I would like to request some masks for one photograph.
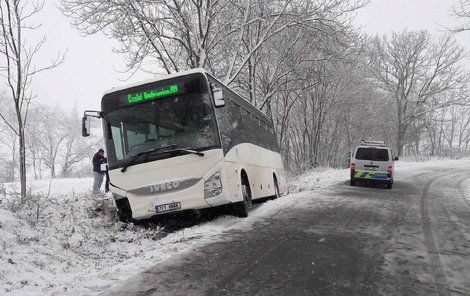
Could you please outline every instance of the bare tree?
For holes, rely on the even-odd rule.
[[[372,40],[372,50],[370,62],[371,72],[379,87],[387,98],[394,104],[397,115],[397,149],[400,156],[402,155],[407,133],[414,120],[434,110],[462,102],[467,99],[463,93],[455,96],[444,96],[444,92],[452,91],[458,93],[464,91],[468,82],[469,74],[463,70],[462,62],[465,57],[463,48],[458,45],[450,34],[437,40],[433,39],[427,31],[415,32],[404,31],[399,33],[393,33],[390,38],[386,36],[382,38],[376,37]]]
[[[63,142],[62,155],[60,163],[61,165],[61,176],[69,178],[75,165],[90,157],[94,152],[97,145],[96,140],[92,137],[84,139],[81,134],[81,126],[76,123],[80,121],[80,114],[75,106],[69,113],[64,116],[63,123],[60,128],[64,130],[66,136]]]
[[[118,40],[121,46],[117,51],[125,54],[128,70],[142,69],[144,64],[156,64],[167,73],[199,67],[205,67],[224,79],[227,84],[233,82],[247,66],[257,60],[256,54],[275,36],[289,28],[294,28],[312,31],[325,30],[345,21],[353,11],[365,5],[367,0],[294,1],[290,0],[272,2],[268,1],[241,0],[237,1],[223,0],[213,1],[207,0],[195,1],[175,0],[149,1],[126,1],[122,0],[100,1],[61,0],[63,12],[72,19],[72,23],[84,34],[92,34],[102,32]]]
[[[466,107],[467,108],[462,108],[458,122],[458,145],[459,149],[464,150],[468,150],[468,146],[470,142],[470,108]]]
[[[16,134],[14,129],[10,128],[10,126],[7,122],[16,127],[16,119],[15,111],[12,104],[8,101],[6,97],[0,97],[0,103],[3,107],[1,113],[5,119],[0,121],[0,151],[7,151],[6,156],[2,158],[3,177],[4,181],[12,182],[15,181],[16,176],[17,160],[18,155],[17,151],[18,139],[18,135]]]
[[[470,29],[470,0],[459,0],[458,2],[453,5],[451,13],[454,16],[464,21],[464,23],[453,30],[455,32],[469,31]]]
[[[42,134],[38,131],[39,125],[34,124],[35,120],[31,120],[32,115],[29,120],[33,122],[26,131],[27,132],[26,143],[27,150],[26,156],[30,165],[32,165],[33,172],[35,180],[42,179],[42,166],[43,150],[40,144],[40,134]]]
[[[168,73],[190,68],[203,67],[207,65],[207,56],[217,44],[221,36],[236,16],[224,20],[221,15],[229,16],[230,4],[229,0],[211,1],[184,1],[180,0],[172,1],[134,1],[114,0],[105,2],[96,0],[95,1],[61,0],[63,12],[72,18],[73,24],[86,34],[93,34],[97,32],[104,32],[120,41],[121,46],[117,51],[125,54],[127,67],[134,70],[140,68],[146,59],[156,63]]]
[[[38,128],[37,141],[42,150],[42,160],[45,166],[50,170],[50,174],[52,178],[56,178],[58,159],[64,142],[69,134],[68,126],[64,122],[63,116],[56,116],[63,113],[60,109],[55,109],[45,106],[39,106],[35,111],[37,120],[36,124]]]
[[[21,191],[21,200],[24,201],[26,197],[26,157],[25,132],[28,116],[28,112],[31,100],[35,97],[27,91],[35,75],[43,71],[57,67],[63,60],[63,56],[59,56],[48,65],[44,67],[36,67],[34,64],[35,57],[45,42],[45,37],[35,44],[29,45],[26,43],[24,35],[26,30],[34,30],[39,27],[29,23],[30,19],[42,10],[44,1],[9,0],[0,0],[0,56],[2,59],[0,66],[0,73],[6,80],[6,85],[9,91],[9,96],[14,104],[16,115],[16,124],[7,120],[7,119],[0,111],[0,117],[18,137],[19,145],[19,160]]]
[[[151,0],[131,1],[119,0],[99,1],[61,0],[63,12],[83,34],[102,32],[120,42],[117,51],[124,55],[128,71],[132,72],[138,69],[155,73],[162,69],[168,73],[199,67],[208,69],[241,94],[273,120],[286,165],[299,172],[320,165],[343,165],[347,163],[350,148],[360,138],[380,138],[397,147],[398,153],[402,154],[406,144],[418,154],[429,148],[432,141],[436,144],[435,152],[454,145],[457,135],[464,146],[466,133],[459,130],[460,124],[465,131],[465,121],[456,115],[451,122],[437,120],[447,107],[466,104],[467,97],[465,90],[468,77],[461,64],[465,56],[462,49],[450,35],[437,39],[426,32],[401,32],[382,38],[360,37],[351,22],[355,11],[367,4],[368,0],[328,0],[322,1],[300,0],[265,1],[243,0],[196,1],[176,0]]]

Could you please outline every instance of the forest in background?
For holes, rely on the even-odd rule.
[[[395,155],[414,157],[445,157],[458,158],[468,155],[470,138],[469,54],[455,41],[455,34],[469,34],[466,23],[470,14],[470,1],[464,1],[450,9],[453,15],[463,20],[463,26],[440,34],[433,34],[427,31],[401,31],[382,36],[369,36],[353,25],[355,13],[369,3],[365,0],[344,0],[254,1],[250,0],[184,1],[126,1],[122,0],[98,1],[61,0],[61,10],[84,36],[101,33],[120,42],[117,51],[123,55],[130,74],[140,69],[147,71],[150,77],[200,67],[205,68],[245,97],[273,120],[286,168],[295,175],[320,166],[343,167],[348,166],[350,149],[362,139],[382,139],[393,148]],[[2,92],[0,131],[0,182],[18,180],[18,159],[23,151],[28,175],[33,178],[83,176],[88,174],[90,157],[101,144],[99,131],[94,133],[95,137],[86,139],[81,137],[81,111],[76,108],[66,111],[49,107],[41,103],[41,98],[26,95],[29,83],[18,83],[18,78],[32,79],[34,71],[10,74],[6,61],[19,61],[9,48],[14,42],[3,34],[0,44],[0,72],[9,85],[24,87],[21,95],[7,87]],[[3,33],[8,28],[22,25],[8,22],[6,9],[2,11]],[[52,70],[61,63],[60,57],[44,70]],[[23,55],[27,60],[23,65],[33,64],[33,56]],[[41,9],[40,1],[31,9],[35,13]],[[18,108],[23,117],[18,121]],[[18,148],[24,138],[23,150]]]

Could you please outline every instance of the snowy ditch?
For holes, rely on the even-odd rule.
[[[320,169],[303,175],[289,183],[291,194],[276,200],[263,203],[250,212],[250,218],[239,219],[229,215],[220,215],[209,221],[203,220],[195,225],[189,224],[174,231],[168,226],[155,225],[146,227],[129,224],[116,223],[110,195],[97,196],[90,193],[91,179],[58,179],[32,182],[31,197],[25,206],[19,207],[14,193],[16,184],[7,184],[0,187],[0,294],[13,295],[88,295],[100,292],[119,280],[125,279],[161,262],[220,238],[223,233],[232,229],[248,228],[258,221],[271,216],[285,207],[302,199],[308,191],[324,188],[348,180],[349,174],[347,169]],[[403,163],[398,166],[397,170],[413,169],[426,164]],[[450,165],[447,161],[442,166]]]

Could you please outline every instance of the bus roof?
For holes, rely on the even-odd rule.
[[[267,116],[245,98],[239,95],[229,87],[202,68],[195,68],[188,70],[174,73],[170,74],[162,74],[155,78],[143,80],[116,87],[111,88],[104,92],[103,96],[115,92],[142,85],[152,83],[159,81],[178,77],[197,73],[208,74],[220,83],[224,85],[231,91],[236,94],[240,97],[249,105],[253,108],[257,110],[260,115],[270,122],[272,121]]]
[[[268,116],[265,115],[260,109],[255,106],[248,100],[244,97],[240,95],[231,88],[224,83],[222,82],[211,74],[207,72],[206,71],[207,74],[219,83],[223,85],[230,91],[236,95],[237,97],[241,98],[241,102],[236,102],[238,105],[243,104],[252,110],[253,110],[261,117],[262,117],[270,123],[272,123]]]

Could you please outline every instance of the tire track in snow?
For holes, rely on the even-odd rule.
[[[467,207],[470,211],[470,202],[466,197],[466,191],[463,187],[463,182],[469,179],[470,179],[470,175],[469,177],[466,177],[458,182],[457,185],[460,195]]]
[[[442,262],[441,261],[439,252],[437,248],[435,239],[432,228],[429,212],[428,197],[432,185],[437,179],[456,173],[454,172],[452,173],[447,173],[433,178],[427,182],[421,195],[421,224],[424,236],[424,241],[426,249],[431,259],[431,267],[434,275],[436,288],[439,295],[450,295],[449,290],[450,290],[449,285]]]
[[[461,259],[470,255],[468,244],[470,243],[470,233],[467,227],[465,227],[465,220],[462,224],[462,217],[458,213],[459,205],[449,203],[455,195],[466,201],[464,207],[469,211],[468,202],[461,188],[462,183],[470,177],[466,176],[462,177],[463,172],[459,172],[457,176],[452,176],[452,180],[450,180],[448,184],[452,184],[453,181],[457,181],[455,187],[451,185],[448,187],[454,190],[447,193],[448,197],[438,199],[439,205],[442,212],[446,217],[446,222],[451,224],[450,231],[444,231],[443,235],[451,235],[444,240],[452,244],[452,248],[448,250],[440,250],[439,253],[443,256],[450,258],[451,262],[456,257],[461,258],[451,264],[450,269],[465,273],[464,270],[469,270],[470,266],[467,260],[461,260]],[[457,282],[453,279],[453,284],[449,291],[463,295],[470,295],[470,286],[466,284],[466,280],[458,280]]]
[[[458,220],[461,220],[461,217],[453,211],[449,207],[448,199],[444,199],[441,204],[442,208],[449,219],[448,220],[454,225],[454,229],[459,229],[460,236],[466,240],[470,241],[470,232],[463,226],[464,224],[458,222]],[[466,198],[466,194],[463,188],[462,183],[470,178],[470,176],[464,176],[458,179],[457,179],[455,190],[460,198],[464,203],[467,209],[470,211],[470,201]],[[454,174],[461,174],[465,172],[459,172]],[[453,180],[456,180],[454,177]]]

